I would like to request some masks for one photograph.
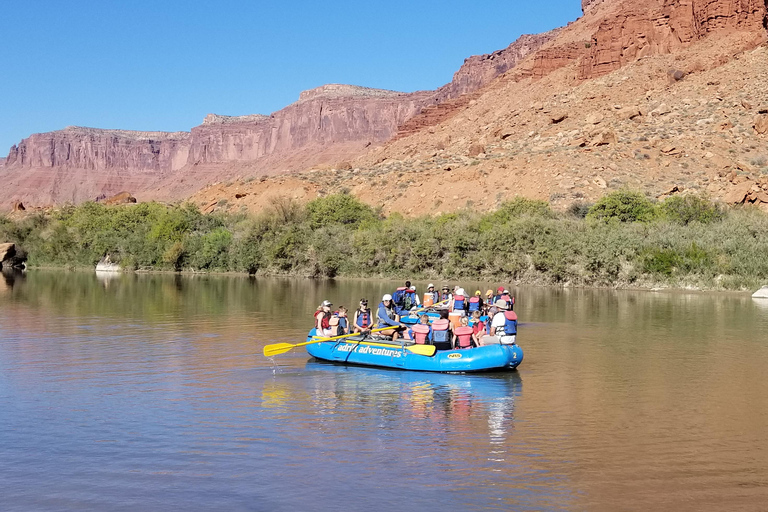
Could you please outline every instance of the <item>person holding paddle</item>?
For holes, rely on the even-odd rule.
[[[385,294],[382,299],[382,301],[379,305],[377,313],[378,328],[392,327],[390,329],[385,330],[381,333],[387,336],[392,336],[392,341],[396,340],[400,331],[404,329],[404,328],[400,322],[395,305],[390,294]]]

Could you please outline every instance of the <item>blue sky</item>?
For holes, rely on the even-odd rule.
[[[201,123],[207,113],[234,115],[273,112],[296,100],[300,92],[327,83],[344,83],[404,91],[432,89],[449,82],[466,57],[504,48],[522,33],[537,33],[565,24],[581,15],[580,0],[553,0],[546,2],[476,0],[472,2],[401,0],[359,2],[261,1],[225,0],[206,2],[163,0],[68,0],[9,0],[3,3],[0,39],[0,156],[5,156],[9,147],[32,133],[55,130],[70,125],[139,130],[187,130]]]

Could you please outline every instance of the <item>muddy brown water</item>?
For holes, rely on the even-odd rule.
[[[312,361],[301,348],[269,360],[260,355],[265,343],[304,341],[314,308],[325,298],[349,306],[366,296],[372,303],[399,283],[379,281],[325,281],[208,276],[120,275],[102,278],[88,273],[38,272],[0,277],[0,509],[7,511],[112,510],[571,510],[766,510],[768,502],[768,305],[746,295],[528,288],[514,288],[525,359],[517,372],[476,375],[442,375],[335,366]]]

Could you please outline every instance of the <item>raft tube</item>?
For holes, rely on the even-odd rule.
[[[476,372],[514,369],[523,361],[523,350],[517,345],[489,345],[466,349],[436,351],[434,355],[428,356],[414,353],[398,342],[385,342],[378,340],[360,339],[348,338],[336,341],[320,342],[307,345],[307,352],[316,359],[337,363],[418,371],[439,372]],[[311,330],[308,339],[315,333]]]

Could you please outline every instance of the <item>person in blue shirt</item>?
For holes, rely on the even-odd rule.
[[[393,341],[397,339],[399,332],[404,329],[403,325],[399,322],[399,317],[397,313],[397,309],[390,294],[385,294],[378,308],[377,313],[378,328],[382,328],[390,326],[393,328],[381,331],[381,334],[388,336],[392,336]]]

